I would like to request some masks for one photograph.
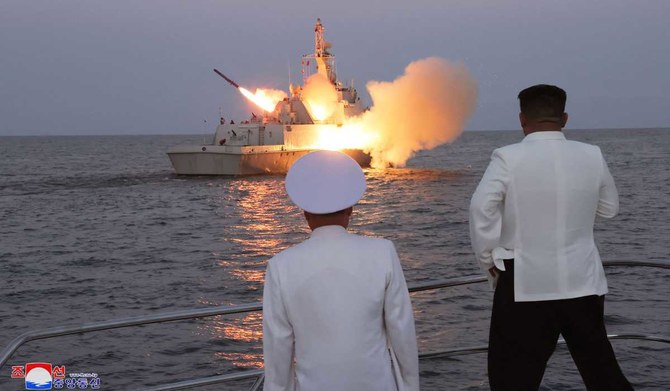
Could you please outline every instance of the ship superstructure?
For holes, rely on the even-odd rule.
[[[222,116],[211,144],[178,146],[169,149],[168,154],[177,174],[192,175],[241,175],[271,173],[285,173],[295,160],[305,154],[317,149],[317,140],[325,129],[341,127],[345,118],[361,114],[364,110],[352,82],[349,86],[344,86],[339,80],[336,73],[335,58],[328,50],[332,45],[324,39],[324,27],[318,18],[314,28],[315,40],[314,53],[302,57],[303,86],[289,85],[289,96],[278,102],[274,107],[266,107],[261,115],[252,114],[251,118],[238,123],[225,121]],[[305,98],[305,87],[309,78],[316,74],[328,81],[336,92],[336,99],[327,115],[317,112],[317,108],[309,103]],[[370,156],[360,150],[344,150],[364,167],[370,164]],[[250,93],[215,68],[216,73],[245,95]]]

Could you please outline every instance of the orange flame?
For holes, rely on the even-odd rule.
[[[332,111],[333,110],[329,110],[327,106],[316,103],[311,101],[307,101],[308,106],[311,116],[317,121],[323,121],[328,118]]]
[[[350,149],[356,149],[369,150],[370,147],[378,143],[382,133],[368,127],[358,118],[348,118],[343,126],[320,126],[318,130],[318,135],[314,142],[313,147],[317,149],[335,150]]]
[[[239,91],[248,99],[261,108],[267,112],[272,112],[280,101],[287,97],[286,93],[280,90],[266,89],[256,89],[256,93],[252,93],[248,90],[242,87],[239,87]]]
[[[338,105],[338,97],[337,92],[329,80],[321,74],[317,73],[309,77],[302,92],[302,96],[313,119],[320,122],[324,121],[333,115]]]

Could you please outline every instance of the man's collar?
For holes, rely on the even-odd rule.
[[[339,225],[328,225],[319,227],[312,231],[311,237],[329,237],[342,235],[347,233],[346,229]]]
[[[560,131],[537,131],[532,133],[531,133],[524,137],[523,142],[529,141],[544,140],[566,140],[565,135]]]

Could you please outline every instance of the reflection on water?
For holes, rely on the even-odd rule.
[[[223,260],[219,260],[215,263],[225,270],[226,274],[233,277],[237,280],[253,284],[248,284],[248,288],[255,290],[264,283],[265,267],[265,262],[252,262],[241,264],[238,262]]]
[[[264,283],[265,270],[245,270],[238,269],[230,271],[231,275],[245,281],[249,282],[253,282]]]
[[[232,224],[230,230],[235,233],[235,237],[227,239],[246,256],[253,255],[268,258],[287,246],[282,239],[283,235],[294,231],[293,219],[285,217],[292,215],[299,218],[299,210],[290,203],[284,189],[283,182],[283,177],[272,177],[268,178],[257,177],[249,179],[243,179],[235,181],[224,191],[230,191],[234,197],[232,212]]]
[[[213,335],[214,339],[233,341],[230,348],[225,351],[220,351],[213,354],[217,358],[224,359],[239,368],[263,368],[263,359],[262,350],[258,346],[262,340],[262,315],[259,311],[258,313],[250,313],[243,317],[234,319],[218,317],[212,322],[208,324],[209,329]],[[255,349],[249,347],[255,345]]]
[[[266,261],[279,251],[291,245],[295,235],[306,237],[306,229],[296,229],[303,220],[300,211],[290,203],[283,187],[283,177],[271,177],[242,178],[220,183],[221,192],[217,202],[220,206],[221,217],[227,220],[228,226],[221,238],[231,249],[223,254],[217,254],[216,265],[221,268],[221,274],[234,281],[230,283],[238,290],[243,288],[247,291],[261,291],[264,281]],[[262,313],[251,313],[241,317],[218,317],[203,326],[214,340],[227,341],[224,349],[214,353],[215,358],[223,360],[239,368],[259,368],[263,366],[262,347]]]
[[[233,319],[229,318],[223,320],[220,316],[211,324],[211,328],[217,336],[231,340],[241,342],[253,342],[261,340],[262,336],[261,321],[262,323],[262,314],[258,312],[246,314],[244,317]]]
[[[402,168],[374,169],[365,169],[367,181],[373,180],[386,181],[404,181],[419,182],[444,181],[457,179],[464,176],[472,176],[471,169],[469,168],[450,169],[438,168]]]
[[[253,369],[258,369],[263,368],[263,357],[262,353],[254,354],[246,352],[218,352],[214,354],[216,358],[223,360],[231,364],[236,368]]]
[[[244,293],[261,291],[263,287],[266,261],[282,249],[308,238],[309,230],[299,209],[292,204],[285,193],[283,177],[267,176],[235,179],[219,183],[220,193],[216,201],[220,208],[218,212],[227,222],[227,229],[221,233],[221,238],[231,249],[216,255],[215,265],[219,267],[226,280],[225,287],[234,286],[237,290],[244,289]],[[385,170],[365,169],[368,186],[365,197],[355,209],[351,227],[352,232],[398,238],[405,230],[395,229],[394,235],[386,235],[395,228],[398,215],[395,205],[402,206],[406,213],[414,215],[414,225],[439,223],[445,217],[441,214],[435,215],[426,205],[444,205],[443,198],[446,192],[440,191],[442,186],[452,186],[460,181],[471,181],[469,170],[449,170],[441,168],[402,168]],[[224,359],[237,367],[252,368],[262,367],[262,313],[252,313],[242,317],[218,317],[204,325],[204,330],[216,341],[228,341],[222,345],[226,347],[214,354],[216,358]],[[412,268],[412,259],[405,259],[403,263]],[[414,194],[410,200],[406,198],[406,194]],[[417,318],[421,317],[421,310],[417,309]],[[233,304],[233,300],[220,304]]]

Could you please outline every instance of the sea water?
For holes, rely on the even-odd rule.
[[[182,177],[174,175],[165,152],[171,145],[202,142],[202,136],[0,137],[0,349],[19,334],[31,330],[193,308],[260,302],[266,262],[274,253],[308,238],[309,232],[300,211],[287,200],[281,176],[225,177]],[[350,229],[357,234],[386,237],[396,243],[408,284],[480,274],[470,247],[468,231],[468,202],[495,148],[522,140],[522,131],[466,132],[455,143],[417,154],[405,168],[365,171],[369,190],[356,209]],[[97,373],[101,389],[123,390],[262,367],[261,312],[241,315],[175,322],[31,342],[20,349],[0,371],[0,390],[24,389],[23,379],[10,379],[11,366],[36,361],[66,366],[66,372]],[[670,129],[622,129],[614,130],[565,130],[568,138],[600,145],[615,179],[621,198],[621,212],[614,220],[596,220],[596,238],[603,260],[668,260],[670,229]],[[412,294],[420,352],[486,345],[493,294],[485,283]],[[610,289],[606,302],[606,321],[609,332],[670,335],[670,306],[667,270],[637,268],[606,268]],[[625,373],[638,390],[670,389],[670,347],[661,343],[615,340],[613,346]],[[423,390],[486,390],[486,353],[420,362]],[[546,391],[584,388],[565,347],[559,347],[550,361],[542,386]],[[238,383],[201,389],[245,389]]]

